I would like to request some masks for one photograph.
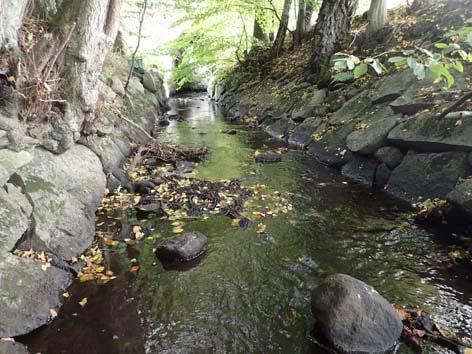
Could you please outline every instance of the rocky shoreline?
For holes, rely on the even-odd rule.
[[[336,168],[355,183],[366,187],[383,191],[408,204],[421,204],[428,200],[447,200],[450,205],[448,213],[472,216],[472,120],[470,116],[470,104],[463,107],[461,112],[453,112],[442,118],[437,117],[457,99],[471,88],[469,65],[459,77],[452,92],[443,91],[439,85],[426,81],[418,81],[410,69],[398,72],[376,81],[372,80],[361,88],[352,85],[338,90],[319,89],[300,77],[284,78],[274,81],[270,78],[254,81],[249,73],[235,72],[211,90],[210,96],[233,116],[249,124],[258,125],[272,136],[285,141],[294,147],[302,149],[322,163]]]
[[[0,338],[9,338],[23,335],[47,323],[54,318],[63,300],[62,295],[73,279],[73,268],[78,258],[95,240],[95,213],[100,204],[106,189],[111,190],[127,181],[120,169],[130,154],[132,144],[142,144],[150,138],[144,131],[151,131],[159,114],[163,114],[167,106],[162,79],[157,75],[148,74],[148,78],[141,83],[136,77],[131,80],[128,90],[128,95],[124,95],[123,78],[113,77],[100,84],[100,94],[103,104],[100,118],[82,134],[79,139],[58,150],[48,149],[49,146],[61,146],[62,136],[55,140],[58,131],[44,124],[34,128],[50,138],[51,144],[45,144],[46,139],[31,137],[31,125],[0,113],[0,198],[0,287],[2,291],[0,298]],[[1,341],[0,346],[6,346],[8,350],[22,350],[19,345]],[[73,134],[67,127],[64,135]]]

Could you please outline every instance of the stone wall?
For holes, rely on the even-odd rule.
[[[418,81],[410,70],[399,72],[368,84],[361,89],[352,86],[332,91],[321,90],[299,77],[280,79],[276,82],[265,81],[256,83],[250,75],[239,72],[222,84],[216,86],[210,95],[234,116],[251,121],[255,118],[262,128],[271,135],[284,140],[294,147],[302,149],[322,163],[338,168],[344,176],[361,185],[384,191],[405,202],[416,203],[435,198],[446,199],[459,211],[472,214],[472,106],[466,104],[464,113],[454,112],[439,120],[438,115],[459,97],[472,89],[469,64],[464,73],[459,75],[452,90],[448,92],[442,89],[441,85],[425,81]]]
[[[144,143],[148,138],[142,131],[125,122],[117,112],[121,113],[147,131],[151,130],[158,115],[163,112],[165,104],[162,100],[165,95],[162,83],[154,87],[155,92],[147,91],[137,79],[132,79],[128,96],[123,96],[123,77],[114,77],[108,80],[109,86],[102,82],[100,86],[101,97],[104,107],[99,117],[80,138],[63,152],[54,153],[44,148],[39,140],[28,135],[32,125],[0,114],[0,120],[4,123],[0,129],[0,319],[0,338],[14,337],[25,334],[47,323],[51,318],[51,310],[58,310],[61,305],[62,294],[72,281],[70,261],[80,256],[92,243],[95,237],[95,213],[101,202],[106,186],[113,188],[119,184],[121,175],[119,169],[130,153],[130,143]],[[51,259],[51,267],[14,255],[14,250],[30,250],[43,253]]]

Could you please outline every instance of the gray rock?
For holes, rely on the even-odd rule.
[[[472,152],[468,154],[468,162],[470,167],[472,168]]]
[[[388,168],[393,169],[397,167],[402,161],[404,156],[403,154],[398,148],[390,146],[386,146],[388,147],[383,147],[376,151],[374,156],[380,161],[384,163],[385,163]]]
[[[336,274],[328,277],[312,292],[312,300],[311,305],[313,314],[315,318],[317,331],[324,337],[336,351],[346,354],[364,353],[369,354],[385,353],[394,347],[401,334],[403,326],[392,305],[371,287],[363,282],[347,275],[341,274]]]
[[[68,260],[81,254],[92,242],[95,234],[95,212],[101,201],[105,185],[105,177],[99,159],[90,150],[83,146],[77,145],[61,155],[54,155],[42,149],[35,149],[33,161],[19,170],[12,180],[14,184],[20,186],[29,199],[33,206],[34,229],[31,238],[26,242],[31,242],[35,249],[49,251],[53,253],[61,259]]]
[[[0,266],[0,282],[1,286],[0,307],[0,338],[14,337],[26,334],[39,327],[48,323],[51,318],[51,309],[58,311],[61,304],[62,294],[72,281],[72,276],[67,272],[59,269],[53,266],[44,271],[39,263],[6,253],[1,255]]]
[[[371,103],[368,97],[367,91],[364,91],[349,100],[338,110],[334,113],[331,119],[331,124],[337,124],[343,122],[348,122],[359,116],[361,113],[365,112],[370,106],[371,108]]]
[[[146,70],[143,76],[143,86],[148,90],[154,93],[155,93],[159,92],[163,90],[163,79],[162,77],[156,69],[152,69],[150,70]]]
[[[363,154],[373,154],[376,150],[385,145],[388,133],[398,124],[397,116],[393,116],[375,121],[370,124],[369,123],[365,129],[356,130],[349,135],[346,140],[347,146],[351,151]]]
[[[27,230],[29,226],[29,218],[32,212],[32,209],[25,195],[21,194],[17,189],[10,185],[8,186],[9,192],[3,188],[0,188],[0,254],[10,252],[14,249],[17,242]]]
[[[113,76],[108,80],[108,84],[115,93],[121,97],[124,97],[125,95],[125,91],[123,83],[119,77],[117,76]]]
[[[468,214],[472,215],[472,178],[468,178],[458,183],[454,190],[447,195],[447,200],[461,209]]]
[[[465,153],[456,152],[425,154],[417,154],[411,151],[404,157],[402,163],[392,172],[387,190],[391,194],[400,199],[413,203],[418,201],[419,199],[438,198],[444,199],[454,188],[459,178],[464,177],[468,174],[468,168]]]
[[[313,139],[313,135],[318,129],[322,123],[321,118],[308,118],[302,123],[294,128],[293,133],[290,134],[288,138],[288,143],[293,146],[303,148],[307,146]]]
[[[284,119],[279,119],[274,122],[272,122],[265,126],[264,129],[268,134],[278,139],[282,139],[285,138],[290,131],[294,126],[294,124]]]
[[[442,119],[438,120],[435,116],[427,113],[411,119],[395,127],[388,135],[388,142],[393,145],[407,149],[414,149],[418,151],[433,152],[458,151],[472,151],[472,119],[466,119],[459,125],[456,120],[450,119]]]
[[[0,353],[5,354],[29,354],[28,348],[24,345],[20,343],[16,342],[11,342],[0,340]]]
[[[355,129],[355,123],[349,123],[351,124],[342,125],[333,131],[328,133],[319,140],[314,139],[308,147],[308,154],[315,157],[319,161],[324,164],[335,167],[339,167],[346,163],[351,158],[352,154],[348,148],[347,149],[346,140],[347,136]]]
[[[255,157],[257,158],[255,159],[256,163],[264,163],[262,164],[271,163],[277,163],[282,161],[282,155],[274,152],[267,152],[265,153],[261,153]]]
[[[141,82],[135,77],[132,77],[129,82],[128,86],[128,90],[131,95],[134,96],[141,96],[145,94],[145,89]]]
[[[392,172],[388,166],[385,163],[381,163],[377,168],[375,175],[375,185],[377,189],[381,189],[383,188],[387,185]]]
[[[3,130],[0,130],[0,149],[3,149],[9,146],[10,144],[10,142],[8,138],[8,134],[7,131]]]
[[[347,177],[359,184],[366,187],[371,188],[373,187],[375,175],[378,164],[376,160],[357,155],[355,155],[341,168],[342,175]]]
[[[185,262],[193,260],[203,255],[207,247],[207,237],[198,231],[186,233],[167,240],[162,244],[157,247],[156,254],[157,258],[165,262],[174,262],[176,261]]]
[[[99,88],[100,94],[106,102],[113,102],[115,99],[117,95],[111,87],[100,81],[99,84]]]
[[[5,149],[1,149],[0,152],[0,186],[4,185],[8,180],[12,174],[16,172],[21,167],[31,162],[33,158],[32,154],[26,151],[17,152]]]
[[[424,109],[429,109],[433,107],[434,103],[430,101],[425,101],[415,96],[420,92],[420,87],[414,87],[409,89],[401,96],[397,98],[397,99],[390,103],[390,106],[394,112],[398,114],[409,115],[413,115]]]
[[[418,81],[414,74],[413,74],[412,70],[408,69],[401,72],[392,75],[385,78],[373,92],[369,96],[369,97],[373,104],[378,104],[393,101],[399,97],[408,89],[414,84]]]
[[[306,118],[313,116],[315,109],[321,105],[324,101],[326,97],[327,89],[314,90],[313,95],[309,95],[304,99],[302,99],[302,103],[300,107],[296,107],[292,112],[292,119],[295,121],[302,121]]]
[[[175,164],[175,170],[174,172],[178,174],[184,174],[193,172],[194,169],[196,165],[195,163],[188,161],[177,161]]]

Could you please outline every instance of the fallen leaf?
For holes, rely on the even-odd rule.
[[[88,300],[87,298],[83,298],[79,303],[79,304],[82,308],[85,307],[88,301]]]
[[[135,273],[139,271],[140,270],[140,266],[138,265],[133,265],[130,270],[131,272]]]

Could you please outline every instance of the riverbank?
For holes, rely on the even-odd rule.
[[[79,258],[95,239],[95,213],[105,193],[127,182],[121,168],[131,151],[132,145],[145,143],[154,124],[158,115],[165,112],[166,103],[163,83],[157,75],[152,83],[144,82],[147,88],[136,78],[132,78],[126,96],[124,89],[126,74],[126,65],[110,61],[105,68],[100,81],[100,106],[93,122],[80,130],[80,136],[74,136],[75,127],[73,113],[51,121],[25,122],[5,111],[0,112],[0,239],[0,282],[1,286],[0,307],[0,338],[16,337],[30,332],[55,318],[65,298],[63,294],[71,283],[76,272]]]
[[[472,65],[465,65],[463,73],[456,73],[456,81],[453,87],[447,91],[439,84],[424,80],[418,80],[411,69],[397,71],[393,69],[386,75],[379,77],[371,76],[343,85],[320,87],[312,83],[313,78],[306,69],[310,54],[310,42],[270,63],[262,66],[255,65],[257,55],[230,72],[225,79],[213,88],[210,96],[235,117],[246,124],[259,126],[271,135],[305,151],[322,163],[338,169],[342,175],[363,186],[382,191],[420,209],[429,208],[433,205],[441,205],[445,213],[454,217],[451,222],[460,227],[469,226],[466,217],[472,215],[472,133],[471,102],[467,102],[443,118],[439,118],[443,112],[472,89],[471,77]],[[448,30],[457,26],[454,17],[461,8],[449,9],[446,16],[438,17],[438,11],[445,11],[445,3],[416,15],[414,23],[407,16],[391,26],[401,27],[408,23],[410,32],[401,34],[393,42],[382,46],[382,50],[392,50],[398,41],[409,35],[408,41],[414,43],[438,39]],[[442,27],[440,32],[427,32],[429,28],[442,25],[451,27]]]

